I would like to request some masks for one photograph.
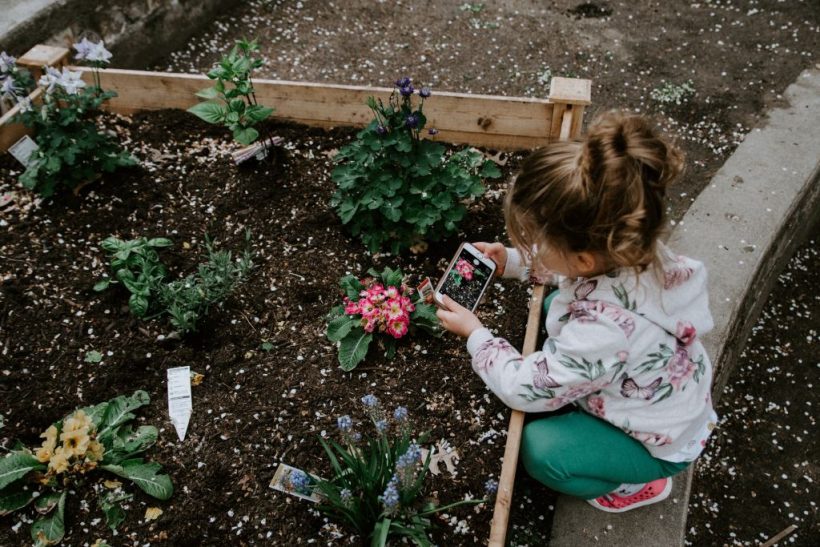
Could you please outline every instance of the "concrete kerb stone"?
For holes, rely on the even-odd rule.
[[[716,328],[702,339],[717,369],[712,396],[718,399],[773,285],[792,254],[820,218],[820,70],[820,66],[803,72],[784,94],[789,106],[771,110],[762,126],[753,130],[698,197],[670,237],[670,245],[674,251],[704,261],[710,273],[710,298]],[[565,496],[559,498],[553,522],[551,547],[616,546],[683,546],[686,529],[686,518],[693,471],[691,467],[673,479],[674,490],[667,501],[623,514],[609,514],[596,510],[583,501]]]

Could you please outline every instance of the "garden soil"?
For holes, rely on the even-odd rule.
[[[106,529],[92,489],[78,485],[66,504],[67,545],[86,545],[101,537],[113,544],[242,545],[358,544],[347,533],[327,524],[310,504],[267,487],[280,461],[326,477],[331,473],[317,439],[336,435],[336,417],[346,414],[365,422],[359,399],[373,392],[387,407],[408,406],[416,432],[428,431],[432,441],[445,440],[461,454],[454,477],[446,471],[429,479],[428,494],[443,504],[468,497],[482,498],[486,480],[500,473],[508,412],[472,371],[464,345],[450,335],[439,339],[420,334],[403,341],[395,358],[389,362],[374,346],[367,360],[350,374],[339,370],[335,347],[325,339],[326,313],[341,300],[338,278],[350,273],[363,276],[369,267],[400,266],[414,283],[426,276],[437,279],[462,240],[492,240],[503,237],[501,205],[504,182],[492,182],[485,196],[472,205],[461,235],[430,246],[425,254],[371,257],[357,240],[351,240],[328,204],[333,187],[329,179],[333,152],[350,139],[352,131],[272,125],[272,131],[286,140],[272,162],[233,166],[223,130],[209,126],[183,111],[165,111],[115,119],[116,128],[143,162],[142,167],[120,171],[86,187],[78,197],[67,195],[43,204],[13,186],[20,169],[8,155],[0,159],[1,190],[12,192],[13,202],[2,211],[0,311],[0,412],[6,417],[0,438],[7,449],[18,439],[30,447],[40,446],[40,432],[75,408],[143,388],[153,402],[139,413],[139,422],[160,427],[159,443],[147,454],[171,475],[176,490],[169,502],[158,502],[138,491],[116,538]],[[176,245],[159,253],[175,276],[192,272],[201,258],[206,233],[221,248],[242,250],[246,228],[252,232],[255,270],[221,309],[213,308],[197,333],[180,340],[159,339],[173,331],[166,318],[140,321],[128,312],[126,291],[118,285],[98,294],[91,287],[109,271],[100,243],[105,237],[170,237]],[[478,313],[486,324],[521,346],[529,287],[505,281],[492,284]],[[187,365],[206,378],[193,389],[193,414],[184,443],[178,441],[166,411],[166,368]],[[435,534],[440,545],[479,544],[488,536],[492,506],[450,511]],[[547,532],[554,496],[522,479],[514,532],[542,538]],[[0,545],[29,545],[29,526],[16,514],[2,518]],[[144,521],[145,509],[156,505],[164,511],[156,521]],[[84,361],[90,350],[104,355],[99,364]],[[505,167],[507,176],[517,163],[514,156]],[[359,430],[373,433],[366,423]]]

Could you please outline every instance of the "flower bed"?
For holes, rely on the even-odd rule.
[[[223,129],[204,124],[185,112],[172,110],[119,119],[113,125],[144,166],[106,174],[77,197],[66,195],[59,204],[42,205],[14,185],[20,169],[9,156],[0,157],[0,193],[12,193],[3,210],[2,231],[0,390],[5,427],[0,432],[4,445],[14,438],[35,446],[41,431],[79,405],[96,403],[119,393],[144,389],[154,402],[140,412],[139,423],[165,425],[151,454],[174,480],[176,495],[162,504],[137,492],[116,541],[187,543],[249,543],[304,544],[310,538],[337,544],[354,542],[347,533],[328,524],[310,504],[267,488],[280,460],[326,478],[331,473],[318,438],[335,432],[338,415],[356,415],[361,395],[371,392],[391,407],[407,406],[419,431],[430,431],[430,441],[445,439],[462,455],[454,478],[445,470],[429,479],[428,491],[444,504],[469,497],[483,497],[486,480],[498,477],[508,413],[471,371],[467,354],[459,340],[420,335],[399,343],[393,360],[374,349],[351,374],[339,370],[336,347],[325,338],[327,312],[343,298],[337,280],[347,274],[364,277],[368,269],[400,268],[414,284],[423,276],[438,277],[462,238],[486,241],[504,237],[500,210],[503,182],[488,181],[488,192],[470,207],[460,234],[431,246],[426,254],[370,258],[361,243],[347,235],[329,203],[334,187],[330,180],[333,153],[348,142],[353,132],[270,124],[271,132],[285,139],[278,161],[233,167],[228,155],[232,147]],[[219,311],[212,311],[198,323],[198,331],[178,341],[167,336],[171,329],[167,320],[140,321],[129,312],[127,291],[118,285],[98,294],[92,287],[110,269],[102,241],[113,234],[122,239],[168,237],[175,245],[162,250],[162,260],[174,275],[186,275],[198,261],[206,232],[221,248],[242,249],[249,228],[256,268]],[[528,287],[500,282],[492,287],[478,314],[516,344],[521,345]],[[178,442],[164,408],[166,368],[188,365],[206,378],[193,391],[194,410],[185,442]],[[485,543],[492,507],[485,505],[448,511],[433,539],[444,545]],[[95,503],[81,492],[67,499],[66,543],[92,542],[112,535],[97,519]],[[517,496],[515,505],[526,509],[514,518],[512,536],[525,543],[542,541],[532,531],[543,534],[551,500],[539,489],[537,497]],[[28,532],[9,517],[4,516],[0,544],[27,544]],[[164,509],[159,519],[148,521],[142,515],[149,504]],[[505,168],[505,178],[514,167],[516,157]]]

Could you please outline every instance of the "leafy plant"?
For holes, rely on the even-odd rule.
[[[265,120],[273,113],[274,109],[258,105],[251,78],[252,71],[262,66],[262,60],[251,56],[259,49],[257,41],[238,40],[229,53],[222,58],[217,66],[207,73],[208,78],[216,81],[215,85],[196,92],[197,96],[206,100],[195,105],[187,110],[208,123],[223,125],[232,131],[234,139],[241,144],[248,145],[257,140],[260,132],[253,126]],[[267,135],[266,141],[271,140]]]
[[[161,500],[168,500],[174,491],[170,476],[160,473],[162,467],[156,463],[143,461],[142,454],[155,444],[158,436],[157,428],[152,426],[140,426],[136,429],[130,424],[135,418],[133,411],[148,404],[151,400],[145,391],[136,391],[132,396],[120,396],[100,404],[78,409],[52,425],[40,436],[45,440],[34,453],[23,447],[13,450],[0,461],[0,517],[24,508],[33,502],[39,517],[32,525],[31,535],[37,547],[59,543],[65,534],[65,502],[68,494],[99,481],[98,472],[105,471],[129,480],[148,495]],[[115,530],[125,516],[121,505],[133,496],[118,489],[112,492],[103,489],[99,501],[108,525]]]
[[[112,236],[103,241],[101,245],[110,255],[113,277],[106,278],[93,285],[96,291],[106,290],[111,284],[120,283],[130,292],[129,307],[134,316],[149,319],[165,314],[169,315],[171,324],[182,333],[196,331],[198,320],[206,314],[211,306],[220,303],[231,294],[246,277],[253,266],[250,245],[250,232],[246,232],[246,249],[239,259],[235,259],[230,251],[217,250],[206,235],[205,242],[207,261],[199,265],[197,271],[181,279],[167,281],[168,272],[158,257],[157,249],[171,246],[172,242],[165,238],[141,238],[125,241]]]
[[[423,499],[424,487],[430,461],[430,454],[422,460],[420,444],[426,441],[428,435],[422,434],[417,441],[413,441],[406,407],[397,407],[389,417],[375,396],[367,395],[361,399],[366,412],[375,427],[376,435],[363,440],[361,434],[355,431],[351,416],[340,416],[337,421],[343,442],[318,438],[329,460],[334,476],[329,480],[321,480],[313,487],[324,498],[317,509],[347,526],[364,539],[369,539],[371,546],[382,547],[392,538],[406,538],[419,546],[433,546],[428,536],[433,525],[430,519],[433,514],[463,505],[485,503],[485,499],[460,501],[441,507]]]
[[[336,306],[330,311],[327,338],[333,342],[339,342],[338,359],[342,369],[348,371],[353,369],[365,358],[374,336],[378,336],[388,358],[395,354],[397,341],[414,329],[419,328],[436,335],[440,332],[434,306],[423,302],[418,296],[411,298],[412,289],[403,283],[403,275],[400,270],[386,268],[382,273],[372,269],[368,272],[372,277],[360,280],[350,274],[342,278],[339,283],[345,294],[343,305]]]
[[[444,145],[420,137],[427,121],[423,112],[424,100],[432,95],[425,86],[418,93],[421,100],[416,108],[413,104],[414,89],[410,79],[405,77],[398,80],[387,104],[370,96],[367,104],[375,116],[370,124],[358,134],[356,140],[341,149],[335,159],[340,164],[332,171],[332,178],[338,187],[331,200],[343,224],[348,225],[352,234],[360,238],[372,253],[388,246],[394,254],[424,239],[438,240],[456,232],[458,224],[466,214],[465,202],[481,195],[485,191],[480,177],[497,179],[501,174],[496,165],[475,149],[466,149],[447,155]],[[428,135],[438,134],[436,129],[428,129]]]
[[[60,185],[76,191],[84,184],[96,179],[103,172],[112,172],[121,167],[137,165],[137,160],[120,146],[109,132],[99,130],[96,120],[104,103],[117,95],[114,91],[105,91],[100,87],[99,68],[108,63],[111,55],[104,47],[103,41],[95,44],[84,40],[74,46],[78,53],[76,58],[88,62],[93,68],[93,85],[88,85],[82,80],[80,72],[73,72],[64,67],[61,72],[48,66],[38,84],[45,89],[42,105],[35,107],[26,99],[21,99],[21,111],[14,119],[34,130],[37,149],[32,153],[27,168],[19,179],[23,186],[46,197],[52,196]]]
[[[686,82],[681,84],[676,84],[672,82],[666,82],[662,85],[651,90],[650,94],[650,98],[655,101],[664,104],[671,104],[680,105],[687,102],[694,95],[695,91],[692,80]]]

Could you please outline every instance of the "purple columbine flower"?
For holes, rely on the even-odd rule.
[[[412,95],[414,91],[414,87],[410,84],[408,84],[408,85],[400,87],[399,91],[402,96],[407,97],[411,96]]]
[[[485,483],[484,488],[487,495],[493,495],[497,493],[498,487],[498,481],[494,479],[488,479]]]
[[[382,136],[386,135],[388,131],[386,127],[382,125],[378,125],[375,130],[378,135]]]
[[[395,83],[396,87],[400,88],[405,87],[411,85],[412,80],[408,77],[403,77],[398,79]]]
[[[428,129],[428,134],[432,136],[434,136],[438,134],[440,132],[435,128],[432,128]]]
[[[361,402],[363,403],[365,407],[371,408],[376,407],[379,403],[378,399],[372,394],[368,394],[361,398]]]
[[[349,415],[345,415],[337,418],[337,425],[340,431],[345,432],[349,432],[352,428],[352,420]]]
[[[420,97],[425,98],[429,98],[431,95],[431,90],[430,88],[425,86],[420,89],[419,93]]]
[[[405,120],[405,126],[412,129],[417,127],[419,122],[418,116],[416,114],[412,114],[408,116],[407,116]]]
[[[4,74],[11,73],[15,67],[16,58],[9,55],[3,50],[0,54],[0,74]]]
[[[16,99],[18,95],[22,90],[16,83],[10,75],[6,77],[0,78],[0,97],[7,97],[10,99]]]
[[[91,50],[94,44],[86,38],[84,36],[80,42],[73,44],[73,47],[77,52],[75,59],[80,60],[85,60],[88,54]]]
[[[408,416],[408,409],[402,406],[398,406],[394,411],[393,415],[394,419],[398,422],[402,422],[406,420]]]

